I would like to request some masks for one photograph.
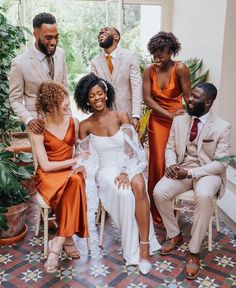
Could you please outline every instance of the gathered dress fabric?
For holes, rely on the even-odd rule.
[[[153,191],[155,186],[160,179],[164,176],[165,172],[165,150],[169,135],[172,122],[172,119],[167,119],[159,115],[153,110],[150,115],[148,127],[149,151],[149,161],[148,184],[148,191],[151,203],[151,210],[154,222],[156,223],[160,222],[160,216],[155,205],[153,197]],[[150,73],[151,81],[151,93],[153,98],[161,107],[165,109],[169,112],[174,112],[179,109],[183,108],[182,103],[182,95],[181,97],[182,90],[179,82],[176,75],[176,64],[179,62],[175,62],[172,69],[169,83],[167,87],[163,89],[160,88],[158,82],[158,76],[156,71],[155,64],[152,64]]]
[[[68,178],[68,174],[71,169],[68,168],[56,171],[45,172],[39,167],[38,167],[35,179],[36,183],[36,187],[47,204],[52,208],[55,213],[56,219],[58,226],[57,235],[67,237],[77,234],[80,237],[88,237],[87,207],[84,178],[82,174],[74,174]],[[68,129],[63,140],[54,135],[47,130],[45,130],[44,137],[44,144],[49,161],[63,161],[72,158],[75,141],[75,129],[74,120],[70,118]]]
[[[95,174],[95,180],[97,187],[98,195],[104,208],[109,214],[116,225],[120,229],[121,235],[121,245],[123,252],[123,256],[126,262],[126,265],[139,265],[139,234],[137,222],[135,216],[135,197],[131,188],[119,188],[114,182],[115,178],[122,172],[127,172],[130,182],[135,175],[143,172],[147,164],[144,151],[138,140],[137,134],[131,125],[123,124],[119,130],[114,135],[109,137],[90,134],[86,139],[81,142],[80,149],[85,150],[90,150],[91,154],[90,159],[85,161],[89,163],[81,163],[90,174],[92,165],[99,167]],[[150,231],[149,235],[150,247],[150,253],[157,251],[160,247],[155,235],[153,225],[152,219],[150,219]],[[97,161],[99,165],[95,165]]]

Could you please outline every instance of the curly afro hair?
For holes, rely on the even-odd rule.
[[[74,99],[77,105],[77,107],[81,109],[84,113],[89,114],[87,113],[92,113],[93,111],[91,106],[87,104],[88,102],[89,96],[89,92],[94,86],[98,85],[107,95],[106,105],[109,109],[110,108],[112,107],[115,99],[115,91],[112,85],[107,81],[103,79],[98,77],[93,73],[88,74],[82,78],[80,80],[77,84],[76,87],[74,94]]]
[[[152,37],[149,41],[147,47],[151,55],[153,55],[157,52],[161,51],[162,52],[167,49],[168,49],[168,51],[173,53],[175,57],[175,55],[177,55],[181,48],[181,44],[180,43],[173,33],[161,31],[162,32],[160,32]]]
[[[68,93],[64,87],[59,83],[51,81],[47,81],[49,82],[43,82],[40,87],[37,95],[36,102],[36,109],[37,113],[43,116],[47,113],[50,113],[53,108],[57,107],[58,110],[60,105],[63,102],[64,98],[68,96]]]
[[[54,16],[52,14],[44,12],[43,12],[39,14],[34,17],[33,22],[33,26],[34,30],[35,28],[39,28],[43,25],[41,24],[56,24],[56,20]]]

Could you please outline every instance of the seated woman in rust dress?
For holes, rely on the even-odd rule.
[[[53,82],[44,82],[41,86],[37,97],[36,104],[37,113],[42,116],[45,124],[45,132],[41,135],[37,135],[33,133],[32,138],[36,156],[39,163],[36,175],[36,186],[45,201],[55,212],[57,225],[58,225],[57,236],[53,239],[49,241],[49,254],[45,266],[46,272],[53,273],[57,270],[58,260],[63,247],[69,257],[75,258],[79,258],[80,254],[76,247],[72,236],[75,234],[81,237],[88,237],[88,229],[86,209],[86,198],[83,171],[83,167],[75,170],[71,167],[77,163],[79,157],[87,158],[85,154],[73,158],[73,150],[78,132],[78,121],[70,117],[69,101],[67,91],[60,84]]]

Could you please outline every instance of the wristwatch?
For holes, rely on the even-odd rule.
[[[188,170],[188,172],[186,178],[188,179],[192,179],[193,177],[193,175],[191,171],[192,170]]]

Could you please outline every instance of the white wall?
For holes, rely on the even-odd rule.
[[[179,39],[182,44],[182,49],[178,58],[184,60],[190,57],[197,57],[203,59],[203,71],[210,69],[208,81],[213,83],[218,89],[218,95],[214,107],[220,116],[233,125],[236,120],[236,95],[236,70],[236,59],[235,55],[236,47],[236,0],[222,0],[218,1],[212,0],[173,0],[173,10],[172,31]],[[236,127],[232,128],[232,154],[236,154]]]
[[[218,112],[220,116],[232,124],[232,154],[236,155],[236,0],[228,0],[227,3],[226,19],[225,24],[224,42],[222,59],[221,80],[220,93],[221,97],[219,99]]]

